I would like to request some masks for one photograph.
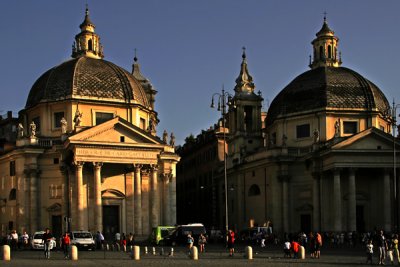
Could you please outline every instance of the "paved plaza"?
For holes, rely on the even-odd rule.
[[[13,251],[11,256],[12,260],[9,262],[2,261],[1,266],[98,266],[168,266],[243,266],[248,264],[251,266],[353,266],[361,266],[365,265],[365,256],[364,249],[360,247],[356,248],[323,248],[321,259],[311,259],[308,254],[305,260],[283,258],[283,251],[278,247],[272,246],[265,248],[254,247],[254,260],[248,260],[244,258],[244,247],[238,247],[237,252],[233,257],[229,257],[226,249],[219,245],[211,245],[207,247],[207,252],[199,254],[199,260],[194,261],[189,258],[186,248],[182,247],[174,248],[174,256],[167,256],[170,251],[170,247],[164,247],[164,255],[160,255],[161,247],[156,247],[157,254],[152,256],[152,248],[149,247],[147,256],[144,253],[144,247],[141,247],[141,261],[132,260],[129,252],[115,251],[79,251],[79,261],[64,260],[62,251],[55,251],[51,253],[51,259],[46,260],[42,251]],[[374,263],[377,264],[377,257],[375,252],[374,257]]]

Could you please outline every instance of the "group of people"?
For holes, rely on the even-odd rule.
[[[287,238],[285,241],[283,246],[284,254],[284,258],[297,258],[299,257],[300,247],[303,246],[306,250],[306,244],[309,243],[309,251],[311,258],[319,259],[321,254],[320,250],[322,246],[322,238],[321,234],[317,232],[312,234],[312,231],[307,239],[307,236],[303,233],[301,233],[297,239],[292,239],[291,242]]]
[[[374,233],[371,237],[367,242],[366,246],[366,250],[367,258],[366,263],[373,264],[373,256],[375,248],[378,253],[378,265],[385,265],[385,262],[388,261],[393,265],[395,261],[395,259],[400,266],[400,259],[398,245],[399,242],[397,234],[386,236],[383,230],[380,230],[379,233]]]
[[[207,239],[205,235],[201,233],[199,236],[198,240],[199,250],[200,248],[200,253],[204,253],[205,251],[205,246],[207,242]],[[187,246],[189,250],[189,255],[190,255],[192,247],[193,247],[195,241],[194,238],[191,234],[188,234],[187,237]]]
[[[12,230],[6,237],[3,243],[8,244],[12,250],[22,249],[26,249],[29,248],[29,244],[30,238],[26,231],[22,234],[18,234],[16,230]]]
[[[130,233],[127,235],[126,236],[124,232],[122,235],[118,232],[115,235],[114,242],[120,246],[124,246],[126,247],[133,246],[135,238],[134,239],[134,234]],[[103,240],[104,242],[104,238],[103,236]]]

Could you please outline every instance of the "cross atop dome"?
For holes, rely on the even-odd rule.
[[[88,5],[86,5],[85,16],[84,21],[80,25],[81,32],[75,36],[75,41],[72,47],[72,57],[76,58],[78,57],[85,56],[93,58],[100,59],[104,58],[103,47],[100,42],[100,38],[95,32],[95,26],[90,19],[89,14],[89,10]]]
[[[240,73],[237,79],[236,80],[235,92],[239,93],[242,92],[254,92],[255,86],[253,82],[253,79],[248,70],[246,57],[246,53],[245,52],[246,48],[244,47],[243,47],[241,68]]]

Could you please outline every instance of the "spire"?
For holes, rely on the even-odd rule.
[[[88,5],[86,5],[85,16],[84,21],[80,25],[81,32],[75,36],[75,41],[72,47],[72,57],[76,58],[77,57],[85,56],[93,58],[100,59],[104,58],[103,48],[100,42],[100,38],[95,32],[95,26],[90,19],[89,14],[89,10]]]
[[[338,46],[339,38],[334,35],[334,31],[329,28],[326,17],[326,12],[324,12],[324,17],[323,24],[320,30],[316,34],[316,38],[311,43],[313,46],[313,61],[308,65],[313,69],[324,66],[325,67],[338,67],[342,64],[340,56],[338,59]]]
[[[252,76],[249,73],[247,65],[246,54],[246,49],[247,48],[243,47],[241,68],[240,73],[237,79],[236,80],[235,92],[239,93],[240,92],[245,92],[250,93],[254,92],[255,87]]]

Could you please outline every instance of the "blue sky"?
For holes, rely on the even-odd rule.
[[[329,26],[339,38],[339,49],[342,53],[343,66],[351,68],[379,86],[391,103],[394,99],[400,104],[399,80],[400,44],[400,1],[344,0],[329,1],[321,0],[257,0],[118,0],[114,1],[96,0],[81,1],[75,0],[1,0],[0,5],[0,50],[1,54],[0,69],[0,88],[3,96],[0,100],[0,114],[10,110],[16,113],[24,107],[31,86],[42,73],[70,58],[72,42],[84,17],[85,3],[89,3],[90,15],[104,47],[105,59],[130,71],[136,47],[142,72],[152,83],[158,91],[156,98],[156,109],[159,113],[158,135],[161,136],[164,129],[175,134],[177,144],[182,144],[184,139],[192,133],[196,135],[216,122],[220,115],[216,110],[210,109],[211,95],[220,91],[223,83],[226,90],[233,94],[234,82],[240,70],[242,47],[246,47],[249,69],[258,90],[263,93],[265,111],[278,92],[297,76],[308,69],[309,55],[312,51],[311,42],[322,25],[325,10]]]

